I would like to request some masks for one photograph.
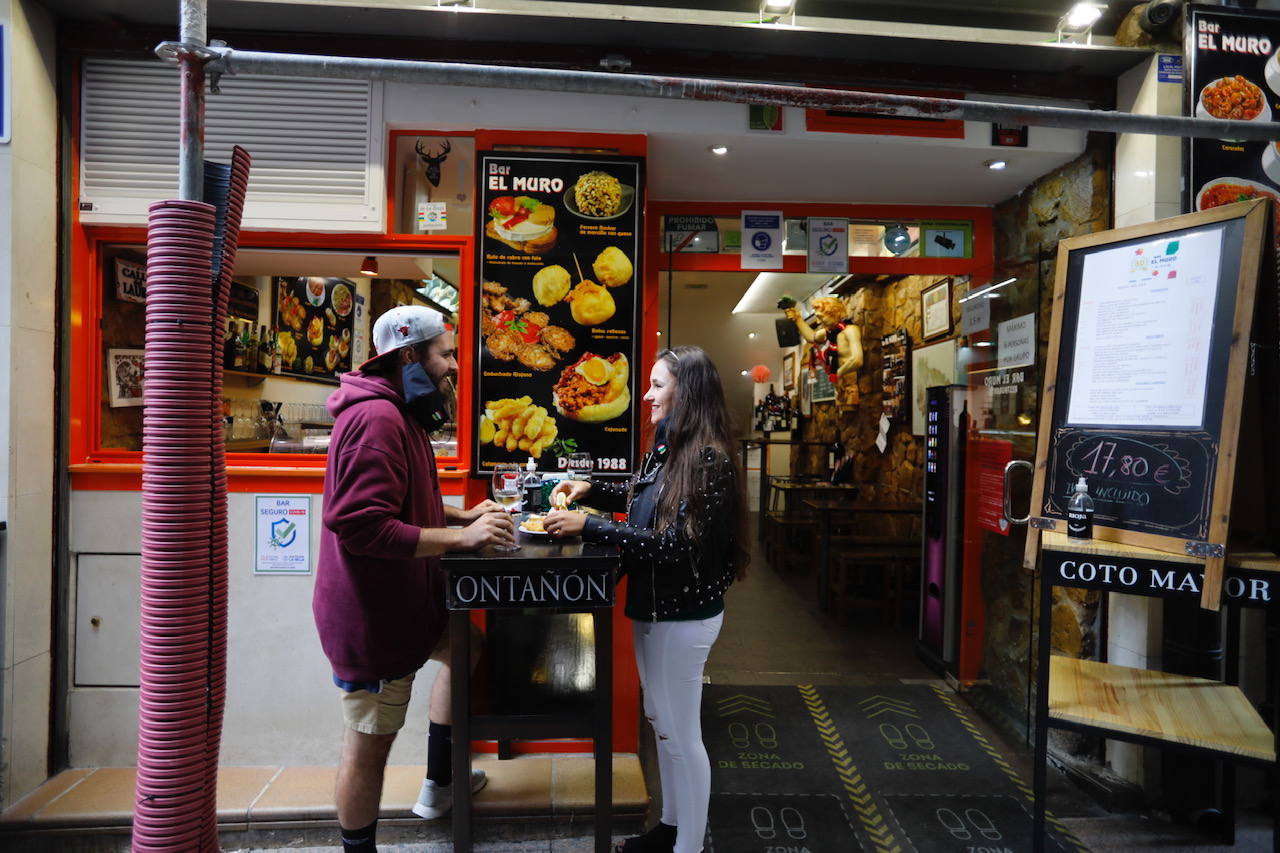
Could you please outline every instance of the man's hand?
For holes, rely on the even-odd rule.
[[[459,510],[456,515],[456,520],[461,523],[466,524],[473,522],[486,513],[493,512],[505,512],[504,508],[493,500],[487,499],[467,510]]]
[[[591,481],[571,480],[562,480],[553,488],[550,498],[552,509],[560,506],[557,500],[557,495],[565,494],[564,506],[574,503],[585,498],[591,488]]]
[[[461,531],[459,550],[474,551],[488,545],[509,545],[515,542],[515,526],[511,516],[493,501],[486,501],[485,504],[490,504],[495,508],[483,512]]]
[[[554,510],[545,517],[543,524],[545,530],[552,536],[558,538],[580,535],[585,526],[586,514],[581,512],[564,510]]]

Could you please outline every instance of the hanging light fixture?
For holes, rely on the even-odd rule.
[[[378,262],[375,256],[366,256],[362,262],[360,268],[360,274],[372,277],[379,275],[379,269]]]

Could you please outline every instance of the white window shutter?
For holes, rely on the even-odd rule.
[[[381,84],[362,80],[236,75],[220,79],[221,95],[206,94],[205,159],[229,163],[232,145],[242,145],[253,157],[242,227],[278,230],[337,231],[382,231],[385,196],[382,166]],[[176,67],[158,62],[90,59],[83,64],[79,203],[82,223],[136,224],[145,222],[147,206],[157,200],[176,197],[180,90]]]

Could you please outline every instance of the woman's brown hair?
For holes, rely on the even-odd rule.
[[[695,346],[681,346],[660,351],[657,356],[673,377],[673,401],[665,421],[665,439],[670,449],[657,510],[655,527],[660,530],[673,522],[677,515],[681,501],[710,486],[709,479],[714,473],[701,463],[704,448],[712,448],[736,467],[730,421],[722,383],[717,369],[704,350]],[[749,557],[745,493],[742,472],[736,470],[729,512],[734,532],[734,562],[738,579],[744,578]],[[695,535],[693,528],[694,518],[687,519],[688,535]]]

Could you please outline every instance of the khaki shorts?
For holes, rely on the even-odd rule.
[[[364,689],[342,693],[343,722],[347,728],[366,734],[385,735],[397,733],[404,726],[416,673],[411,673],[401,678],[383,681],[380,693],[372,693]],[[447,660],[448,644],[448,632],[446,628],[430,659],[439,661]]]

